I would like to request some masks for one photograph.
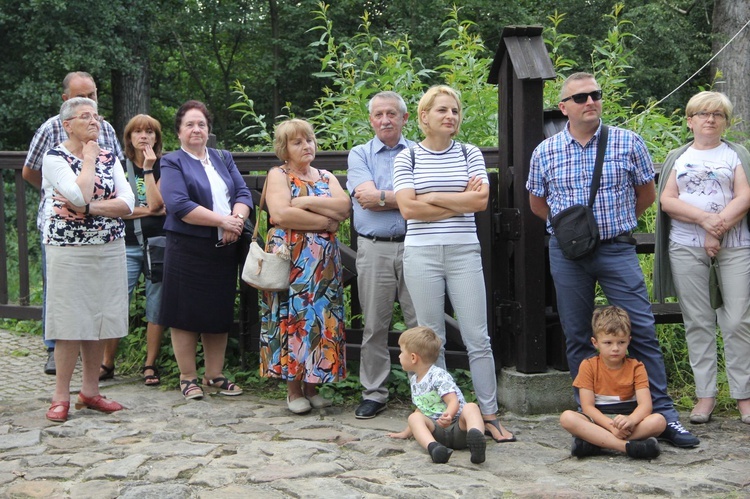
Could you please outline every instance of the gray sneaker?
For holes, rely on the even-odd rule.
[[[56,367],[54,354],[54,350],[48,350],[48,358],[45,364],[44,369],[44,373],[50,375],[56,375]]]

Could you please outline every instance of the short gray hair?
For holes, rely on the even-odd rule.
[[[93,107],[95,112],[97,111],[97,102],[91,99],[83,97],[74,97],[63,102],[63,103],[60,109],[60,120],[68,120],[74,117],[78,108],[85,106],[89,106]]]
[[[396,100],[398,103],[399,111],[403,114],[407,113],[407,107],[405,102],[403,98],[397,93],[393,91],[381,91],[376,94],[372,97],[368,103],[368,113],[372,113],[373,102],[375,99],[392,100]]]

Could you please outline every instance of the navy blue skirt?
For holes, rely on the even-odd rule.
[[[198,333],[228,333],[234,320],[234,307],[238,278],[238,243],[216,248],[216,241],[211,238],[197,237],[166,230],[166,244],[161,309],[161,325]]]

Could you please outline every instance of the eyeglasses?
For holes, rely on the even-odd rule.
[[[219,248],[223,247],[228,246],[235,243],[237,240],[231,242],[225,243],[222,239],[215,244],[216,249],[217,248]]]
[[[726,119],[726,115],[722,112],[711,112],[701,111],[696,113],[691,116],[700,118],[702,120],[707,120],[710,116],[715,120],[722,120]]]
[[[587,102],[589,97],[594,101],[598,101],[602,99],[602,90],[596,90],[591,92],[585,93],[580,93],[574,94],[561,100],[560,102],[565,102],[572,99],[575,103],[579,104],[583,104]]]
[[[90,122],[92,119],[98,122],[102,122],[103,118],[100,115],[96,114],[87,113],[83,113],[83,114],[69,118],[68,120],[77,119],[78,119],[82,120],[86,122]]]

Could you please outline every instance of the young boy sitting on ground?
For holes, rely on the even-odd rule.
[[[469,447],[471,455],[471,462],[477,464],[484,462],[486,445],[484,433],[484,422],[478,404],[466,403],[463,395],[450,374],[445,370],[434,365],[439,355],[442,343],[434,331],[426,327],[416,327],[405,331],[400,335],[399,344],[401,350],[399,360],[402,367],[407,373],[414,373],[410,377],[410,385],[413,403],[418,409],[408,417],[408,427],[401,432],[388,434],[393,438],[406,439],[413,435],[419,444],[427,450],[435,463],[447,463],[454,449],[459,450]]]
[[[632,458],[649,459],[657,457],[661,452],[656,437],[663,432],[667,422],[661,414],[652,414],[652,402],[646,370],[642,363],[626,356],[630,341],[631,325],[627,312],[619,307],[610,306],[594,310],[592,322],[593,336],[591,340],[599,355],[583,360],[573,386],[579,389],[581,412],[565,411],[560,418],[561,425],[574,436],[571,454],[579,458],[600,454],[601,447],[625,453]]]

